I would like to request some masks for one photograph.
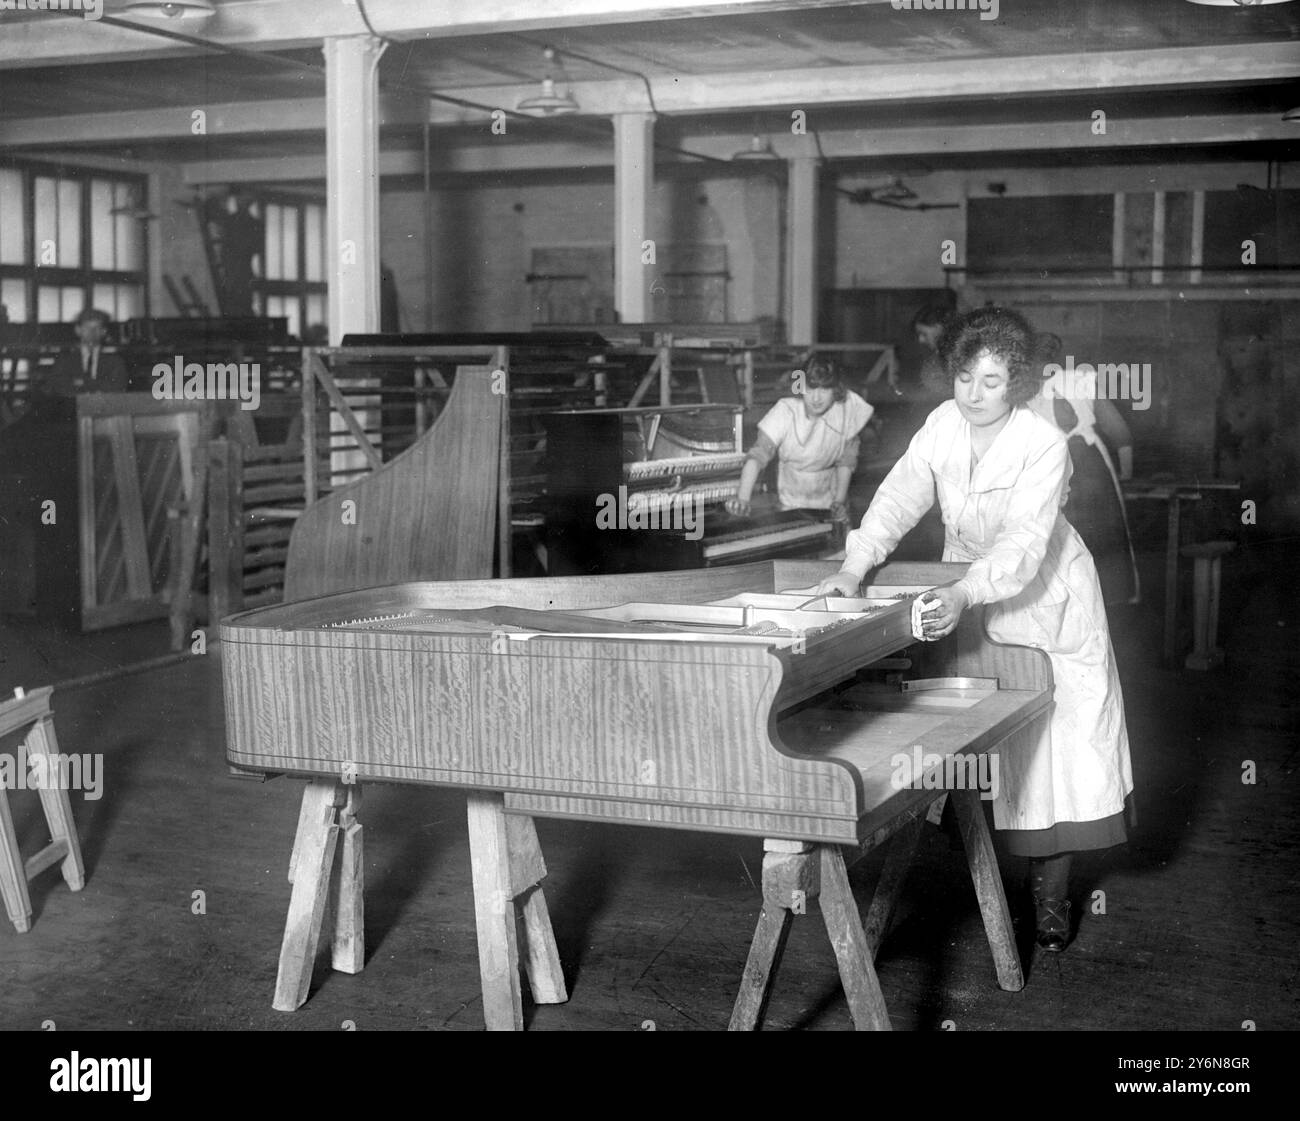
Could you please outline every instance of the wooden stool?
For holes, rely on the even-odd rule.
[[[1181,554],[1194,560],[1193,583],[1194,639],[1193,646],[1184,663],[1186,668],[1204,671],[1223,663],[1225,653],[1217,645],[1217,636],[1220,594],[1222,557],[1235,549],[1235,544],[1227,541],[1211,541],[1182,547]]]
[[[0,780],[0,889],[8,916],[21,934],[31,928],[32,909],[27,883],[42,871],[61,861],[61,873],[71,890],[78,891],[84,886],[84,867],[67,789],[59,784],[58,748],[49,700],[52,688],[45,687],[28,694],[16,688],[14,698],[0,704],[0,737],[31,725],[22,743],[27,757],[46,757],[45,776],[56,775],[54,783],[43,782],[38,791],[52,841],[24,863],[21,859],[4,782]],[[20,758],[15,773],[26,770],[25,759]]]

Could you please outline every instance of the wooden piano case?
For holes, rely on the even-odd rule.
[[[540,814],[765,837],[773,870],[764,903],[768,933],[754,942],[767,967],[748,970],[734,1026],[757,1023],[773,967],[790,907],[784,871],[799,864],[798,882],[822,886],[833,940],[858,948],[840,967],[859,1027],[889,1026],[843,873],[846,860],[901,832],[904,870],[922,818],[944,791],[918,771],[900,786],[899,759],[923,752],[934,761],[1007,747],[1045,721],[1051,697],[1050,667],[1042,652],[990,643],[975,611],[947,641],[917,650],[914,676],[957,679],[929,692],[854,683],[858,671],[911,646],[911,595],[961,575],[960,565],[883,568],[862,598],[808,604],[781,591],[810,586],[831,570],[826,563],[773,561],[705,571],[614,576],[403,584],[237,614],[222,625],[229,761],[241,768],[308,775],[335,808],[351,803],[350,788],[368,781],[435,783],[493,792],[494,808],[525,821]],[[1012,990],[1022,983],[977,790],[960,791],[962,818],[1001,983]],[[295,1007],[293,993],[307,991],[300,975],[277,1007]],[[884,929],[893,903],[882,902],[873,921]],[[511,998],[493,1004],[512,1025]]]

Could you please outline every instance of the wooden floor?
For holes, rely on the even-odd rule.
[[[100,800],[72,799],[89,873],[85,891],[71,894],[53,870],[34,881],[35,928],[22,936],[0,920],[0,1028],[38,1028],[277,1029],[478,1029],[482,1026],[463,796],[438,789],[371,787],[366,800],[367,966],[358,977],[331,973],[322,961],[306,1007],[289,1015],[270,1009],[278,946],[289,895],[286,871],[301,784],[284,779],[262,784],[228,778],[223,758],[217,654],[54,695],[62,750],[104,753],[105,785]],[[1238,554],[1228,568],[1226,667],[1209,675],[1159,669],[1160,620],[1153,607],[1129,608],[1117,617],[1114,636],[1124,681],[1137,782],[1139,828],[1128,846],[1091,859],[1077,869],[1076,899],[1104,891],[1104,913],[1084,912],[1076,941],[1059,957],[1028,956],[1028,986],[1019,994],[999,991],[962,856],[939,830],[928,831],[897,920],[877,963],[895,1029],[1115,1029],[1300,1028],[1296,909],[1298,857],[1296,768],[1300,611],[1295,579],[1300,550]],[[551,873],[546,888],[571,994],[567,1005],[525,1009],[531,1030],[719,1030],[726,1026],[758,909],[759,840],[564,822],[538,823]],[[850,1022],[821,922],[812,907],[791,936],[766,1022],[770,1029],[847,1030]],[[110,662],[161,653],[158,631],[127,632],[84,645],[0,623],[0,687],[85,673]],[[34,793],[10,792],[24,852],[45,842]],[[879,858],[856,867],[852,878],[864,902],[879,870]],[[1023,863],[1007,858],[1003,872],[1018,901]],[[1255,763],[1256,783],[1241,781],[1245,762]]]

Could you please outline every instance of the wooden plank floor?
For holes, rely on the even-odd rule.
[[[216,656],[54,697],[62,750],[104,753],[105,785],[100,800],[72,799],[89,872],[86,890],[72,895],[53,871],[33,882],[35,926],[24,936],[0,922],[0,1027],[211,1029],[338,1029],[347,1020],[362,1028],[478,1030],[482,1026],[463,796],[438,789],[370,786],[365,804],[368,964],[358,977],[332,973],[322,960],[306,1007],[289,1015],[270,1009],[280,934],[289,896],[285,872],[302,784],[284,779],[262,784],[228,778],[223,761]],[[962,856],[939,830],[928,830],[896,923],[877,964],[895,1029],[1021,1030],[1220,1029],[1300,1027],[1295,913],[1299,816],[1295,781],[1300,618],[1295,554],[1239,556],[1226,595],[1228,666],[1210,675],[1158,669],[1159,621],[1153,608],[1128,609],[1115,623],[1138,781],[1139,829],[1129,845],[1080,864],[1075,897],[1105,892],[1105,914],[1084,913],[1076,942],[1062,956],[1030,957],[1027,989],[1018,994],[999,991]],[[759,840],[564,822],[538,823],[551,874],[546,888],[571,994],[569,1004],[525,1010],[531,1030],[720,1030],[726,1025],[758,910]],[[821,922],[814,913],[796,921],[768,1015],[769,1029],[843,1030],[851,1026]],[[34,793],[10,792],[24,852],[45,842]],[[879,857],[854,869],[853,882],[864,902],[881,865]],[[1019,893],[1023,863],[1006,859],[1007,890]],[[1241,782],[1245,760],[1256,763],[1257,782]]]

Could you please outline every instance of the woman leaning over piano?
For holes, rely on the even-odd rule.
[[[791,396],[780,399],[759,422],[759,434],[743,466],[736,496],[725,502],[727,512],[744,517],[751,513],[751,497],[760,474],[773,458],[779,458],[777,494],[781,508],[828,512],[841,537],[848,527],[847,490],[858,459],[860,435],[873,413],[873,407],[844,384],[843,376],[829,360],[813,358],[805,371],[794,371]]]
[[[951,633],[966,607],[986,604],[986,630],[994,641],[1037,647],[1049,655],[1056,685],[1050,723],[1035,745],[999,757],[1000,790],[993,801],[994,822],[1014,855],[1028,857],[1039,946],[1062,951],[1070,938],[1068,878],[1072,853],[1123,844],[1133,784],[1121,690],[1094,559],[1062,513],[1071,469],[1067,443],[1059,430],[1026,405],[1040,387],[1033,369],[1033,333],[1020,315],[1000,308],[981,308],[953,320],[939,341],[938,354],[945,378],[951,378],[954,396],[933,411],[876,493],[859,529],[849,534],[843,570],[821,583],[819,593],[853,594],[868,570],[879,565],[938,498],[945,527],[944,561],[970,562],[964,578],[933,593],[942,605],[925,617],[925,637],[931,641]]]

